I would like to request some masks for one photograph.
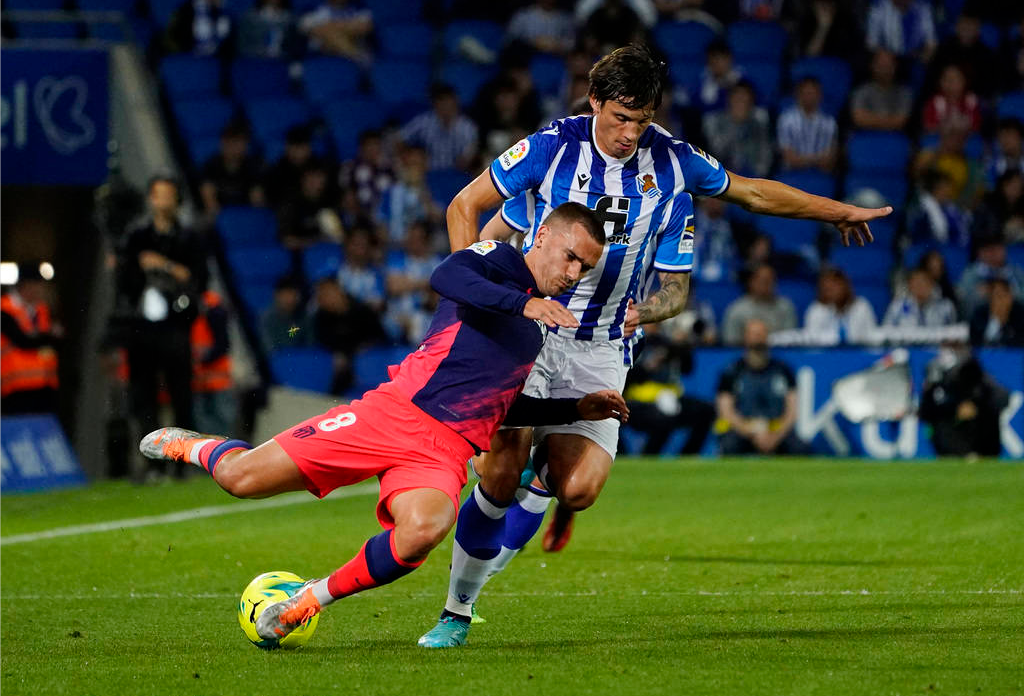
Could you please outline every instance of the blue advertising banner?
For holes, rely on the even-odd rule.
[[[792,368],[797,380],[798,412],[796,431],[804,440],[812,442],[816,452],[845,456],[865,456],[878,459],[930,457],[934,455],[927,428],[913,412],[898,421],[853,423],[839,413],[832,398],[832,386],[836,380],[870,367],[888,352],[882,349],[835,348],[820,349],[776,348],[771,353]],[[977,349],[976,354],[984,370],[1010,392],[1009,403],[1000,417],[1000,433],[1004,458],[1024,459],[1024,351],[1017,349]],[[701,348],[694,353],[694,371],[683,380],[687,393],[713,403],[720,374],[743,355],[741,349]],[[915,401],[920,398],[927,365],[939,353],[935,348],[907,348]],[[715,444],[712,436],[704,453],[715,452]]]
[[[107,174],[109,95],[108,56],[102,49],[50,50],[5,47],[0,53],[0,146],[3,184],[38,184],[95,186],[103,182]]]
[[[55,417],[51,415],[34,415],[30,416],[4,417],[0,422],[0,452],[2,456],[2,478],[0,488],[3,493],[32,491],[85,484],[86,480],[78,461]]]

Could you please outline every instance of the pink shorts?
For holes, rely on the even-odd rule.
[[[336,488],[351,485],[375,476],[380,480],[380,491],[376,517],[384,528],[393,528],[394,521],[389,509],[390,501],[397,493],[410,489],[427,488],[439,490],[448,495],[457,511],[461,491],[467,480],[467,462],[474,454],[474,448],[458,433],[427,415],[387,383],[348,405],[337,406],[322,414],[308,419],[273,437],[295,463],[306,480],[308,491],[321,498]]]

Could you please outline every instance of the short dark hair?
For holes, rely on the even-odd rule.
[[[605,236],[603,228],[595,213],[584,205],[576,202],[566,202],[555,208],[545,220],[544,224],[550,226],[552,222],[557,223],[563,222],[570,226],[577,223],[583,226],[589,235],[603,247],[605,243]]]
[[[1024,125],[1017,117],[1006,117],[1001,119],[1000,119],[997,125],[997,131],[1008,130],[1013,130],[1017,132],[1019,136],[1024,137]]]
[[[616,49],[602,58],[594,65],[589,74],[590,84],[589,94],[602,104],[608,101],[618,101],[628,109],[642,109],[652,106],[655,110],[661,105],[663,88],[667,80],[667,69],[665,63],[655,59],[647,46],[632,44]]]
[[[181,186],[176,178],[170,174],[165,172],[153,175],[148,179],[146,190],[148,194],[152,193],[154,186],[160,183],[170,184],[174,188],[177,202],[181,204],[181,199],[182,195]]]

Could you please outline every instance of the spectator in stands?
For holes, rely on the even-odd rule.
[[[18,278],[13,288],[0,298],[0,344],[3,358],[0,363],[0,408],[3,414],[38,413],[56,413],[59,403],[58,354],[62,330],[51,318],[49,289],[37,263],[23,263],[18,265]]]
[[[417,146],[406,146],[400,149],[395,182],[382,196],[378,217],[386,222],[388,234],[388,245],[397,247],[401,246],[405,231],[414,221],[425,220],[432,225],[440,224],[443,214],[443,208],[434,201],[426,181],[426,150]]]
[[[994,147],[986,164],[986,176],[989,186],[994,186],[997,179],[1006,172],[1015,170],[1024,173],[1024,125],[1017,118],[1005,118],[998,123]]]
[[[783,12],[784,0],[738,0],[740,19],[744,19],[767,22],[777,22],[782,18]]]
[[[376,262],[375,257],[374,239],[369,229],[362,227],[354,227],[345,234],[344,261],[338,273],[338,281],[348,294],[354,299],[379,314],[384,311],[387,297],[383,271]]]
[[[240,20],[238,35],[239,52],[243,55],[266,58],[294,57],[299,55],[302,47],[293,16],[288,6],[287,0],[259,0],[256,4],[245,12]]]
[[[797,34],[800,54],[807,57],[830,56],[853,62],[859,55],[863,46],[863,39],[859,27],[859,23],[846,3],[841,3],[837,0],[813,0],[804,4],[799,16]]]
[[[967,455],[998,456],[1001,450],[1000,415],[1009,402],[1009,393],[983,370],[978,360],[967,351],[943,351],[927,366],[919,413],[922,421],[931,425],[933,447],[939,456],[963,456]]]
[[[172,15],[164,34],[164,45],[167,52],[190,52],[200,55],[215,55],[221,57],[229,57],[233,50],[233,24],[231,14],[224,9],[224,0],[185,0]]]
[[[301,278],[288,275],[279,278],[275,285],[272,305],[263,312],[260,322],[262,347],[268,353],[281,348],[307,346],[312,339],[309,318],[302,305],[303,284]]]
[[[368,64],[372,57],[367,43],[374,27],[371,9],[356,6],[348,0],[324,0],[318,8],[303,15],[300,19],[298,25],[299,30],[308,37],[310,50],[347,58],[362,64]]]
[[[572,49],[575,39],[575,26],[571,14],[561,8],[557,0],[539,0],[517,11],[512,17],[507,28],[505,38],[506,43],[519,42],[527,46],[533,51],[556,55],[565,55]]]
[[[837,149],[836,145],[837,123],[833,117],[821,111],[822,91],[819,81],[813,77],[803,77],[795,87],[796,104],[781,113],[778,123],[778,142],[784,167],[788,169],[817,169],[827,173],[832,171],[836,162]]]
[[[940,43],[931,62],[933,73],[942,71],[947,65],[956,65],[960,67],[968,84],[982,96],[987,98],[991,93],[996,73],[992,68],[995,64],[996,57],[993,51],[982,42],[981,37],[982,22],[968,3],[955,22],[953,33]],[[932,74],[926,82],[935,85],[936,75]]]
[[[192,362],[190,332],[201,292],[206,288],[208,273],[207,258],[202,236],[181,223],[178,214],[180,202],[178,184],[171,178],[160,176],[150,180],[148,191],[149,215],[134,224],[126,231],[118,254],[116,283],[118,312],[126,316],[125,341],[130,372],[133,411],[137,419],[139,432],[147,432],[158,427],[158,378],[162,375],[170,395],[175,423],[184,423],[182,427],[193,428]],[[160,471],[152,461],[147,478],[159,477]],[[175,473],[181,475],[184,468],[178,467]]]
[[[204,213],[211,222],[215,219],[221,208],[227,206],[264,205],[265,199],[261,181],[262,164],[259,158],[250,152],[250,139],[248,127],[242,121],[233,121],[226,126],[220,134],[220,151],[204,164],[200,173],[200,193]]]
[[[952,64],[944,67],[941,72],[938,89],[926,102],[923,114],[923,127],[926,132],[935,133],[948,126],[954,126],[974,133],[980,128],[981,122],[980,102],[976,94],[968,89],[968,85],[963,69],[958,65]]]
[[[355,158],[343,164],[339,174],[339,183],[342,189],[354,191],[357,204],[367,211],[377,211],[384,193],[395,183],[395,176],[384,150],[381,131],[377,130],[367,130],[360,134],[357,154]]]
[[[893,299],[888,308],[883,320],[883,325],[891,327],[942,327],[956,323],[957,315],[955,305],[948,299],[944,298],[930,275],[922,268],[916,268],[911,271],[908,279],[906,291]]]
[[[404,250],[389,255],[387,263],[387,281],[388,300],[386,324],[393,338],[404,343],[415,343],[421,339],[422,314],[431,290],[429,280],[434,270],[443,258],[434,251],[429,227],[424,221],[416,221],[406,230]]]
[[[871,51],[884,47],[902,58],[909,58],[917,61],[922,65],[927,64],[936,48],[936,31],[931,6],[924,0],[876,0],[868,13],[866,43]]]
[[[966,147],[968,132],[962,125],[954,122],[948,122],[940,129],[938,143],[923,147],[918,154],[912,167],[917,178],[922,178],[929,169],[935,169],[949,176],[954,186],[954,197],[960,205],[967,209],[973,209],[981,199],[984,193],[984,174],[982,164],[977,158],[969,154]]]
[[[301,194],[301,178],[303,170],[314,160],[311,129],[305,125],[291,127],[286,133],[284,150],[281,158],[268,169],[263,178],[264,195],[268,204],[276,209]]]
[[[916,267],[924,270],[932,280],[941,297],[948,300],[957,306],[959,301],[954,287],[949,275],[942,252],[937,249],[931,249],[922,256]]]
[[[712,282],[727,280],[735,281],[742,262],[736,250],[737,245],[732,222],[726,217],[726,203],[716,197],[699,198],[695,217],[696,243],[694,250],[693,275],[702,280]]]
[[[732,223],[734,231],[734,237],[745,256],[743,266],[740,272],[740,281],[745,282],[762,265],[769,265],[779,277],[811,278],[816,277],[816,270],[810,268],[808,261],[801,254],[792,252],[780,252],[775,250],[771,236],[757,232],[747,223],[734,220]]]
[[[910,87],[896,83],[897,63],[895,55],[886,49],[879,49],[874,52],[871,62],[871,80],[855,89],[851,98],[851,114],[853,125],[861,129],[891,131],[902,131],[906,125],[910,116],[913,103],[913,95]]]
[[[907,220],[907,231],[913,243],[932,242],[966,248],[970,243],[971,214],[956,203],[953,180],[944,172],[932,169],[923,176],[923,187],[918,196],[916,204],[909,209]]]
[[[725,24],[736,20],[738,15],[738,8],[733,2],[721,2],[717,0],[654,0],[654,4],[660,16],[671,21],[696,21],[708,25],[720,33]]]
[[[579,41],[585,50],[592,55],[601,55],[621,46],[633,43],[646,43],[647,30],[653,27],[657,20],[657,12],[652,0],[577,0],[575,8],[576,23],[583,26],[579,33]]]
[[[522,96],[514,80],[510,78],[504,78],[494,85],[489,104],[479,106],[477,121],[481,130],[481,156],[486,161],[491,161],[529,133],[529,128],[522,119]],[[557,119],[566,115],[560,107]]]
[[[653,324],[645,328],[645,347],[629,372],[624,393],[631,415],[631,427],[648,435],[642,453],[649,455],[660,455],[671,433],[679,427],[690,430],[681,454],[696,454],[700,452],[715,419],[715,409],[710,403],[684,393],[681,383],[681,377],[693,371],[692,343],[698,338],[688,331],[685,335],[671,335],[663,324]]]
[[[479,135],[476,123],[460,112],[457,94],[450,85],[438,84],[431,89],[432,109],[417,116],[402,128],[399,135],[403,142],[422,147],[427,151],[428,169],[457,168],[467,172],[475,166]]]
[[[840,268],[826,268],[819,275],[817,300],[807,308],[804,320],[804,330],[811,342],[818,345],[866,344],[871,342],[877,323],[872,306],[862,297],[856,296],[851,281]]]
[[[999,235],[976,240],[976,259],[964,272],[957,287],[961,307],[967,316],[971,316],[977,307],[988,303],[988,280],[997,277],[1004,278],[1008,282],[1013,294],[1017,300],[1024,300],[1024,269],[1008,261],[1005,240]]]
[[[795,378],[790,366],[771,356],[768,346],[769,327],[761,320],[752,317],[743,327],[744,355],[720,376],[716,399],[720,450],[724,455],[757,454],[806,454],[809,448],[796,435],[794,430],[797,414],[797,399]]]
[[[709,44],[705,53],[705,66],[700,76],[697,95],[686,95],[684,102],[696,107],[701,113],[720,111],[726,108],[731,89],[743,79],[742,71],[734,65],[732,52],[729,46],[724,40],[716,39]]]
[[[1019,170],[1007,170],[998,177],[994,190],[987,195],[984,202],[975,213],[973,231],[974,237],[1001,236],[1010,244],[1024,243],[1024,174]]]
[[[201,296],[196,317],[191,327],[191,340],[193,363],[192,387],[195,424],[199,432],[212,433],[230,432],[233,428],[237,410],[237,403],[234,390],[232,358],[230,352],[229,325],[229,315],[222,297],[213,290],[206,290]]]
[[[753,270],[747,282],[747,293],[727,307],[723,324],[723,342],[729,345],[739,345],[743,340],[745,328],[749,320],[756,318],[764,322],[770,333],[796,328],[797,323],[794,305],[789,299],[776,294],[776,273],[770,265],[764,264]]]
[[[325,164],[313,158],[303,167],[299,179],[299,192],[280,208],[278,218],[279,222],[278,233],[282,243],[288,249],[299,250],[319,242],[328,240],[340,242],[344,232],[339,216],[335,208],[336,197],[329,188],[329,175]]]
[[[335,278],[325,278],[317,283],[315,293],[315,306],[311,320],[315,342],[333,353],[334,359],[334,377],[332,383],[332,393],[341,394],[352,385],[352,361],[356,352],[361,348],[381,342],[386,338],[377,313],[348,294]]]
[[[975,309],[970,318],[970,335],[971,343],[976,346],[1024,346],[1024,305],[1016,298],[1006,277],[1002,275],[995,275],[986,282],[988,289],[988,303],[981,305]]]
[[[749,177],[765,177],[771,168],[773,149],[767,112],[762,108],[756,106],[754,88],[749,82],[742,80],[730,88],[727,108],[706,114],[703,123],[704,133],[711,150],[730,170]]]

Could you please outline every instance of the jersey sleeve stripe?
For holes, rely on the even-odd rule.
[[[731,184],[731,179],[727,170],[725,172],[725,180],[721,188],[715,193],[711,194],[712,197],[716,197],[722,195],[728,189]]]
[[[527,226],[525,227],[512,220],[505,212],[504,207],[500,208],[500,214],[503,221],[510,227],[520,232],[524,233],[528,232],[530,228]]]
[[[495,175],[492,166],[488,170],[492,183],[502,197],[507,200],[515,197],[510,193],[507,190]]]
[[[688,273],[692,271],[692,263],[681,265],[671,265],[655,261],[653,266],[660,271],[671,272]]]

